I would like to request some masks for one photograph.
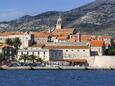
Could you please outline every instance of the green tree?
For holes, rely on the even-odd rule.
[[[37,59],[38,58],[34,55],[30,55],[29,57],[29,61],[30,59],[34,64],[35,62]]]
[[[21,45],[21,40],[19,38],[15,38],[13,41],[13,44],[16,49],[20,49],[19,48]]]
[[[0,54],[0,62],[4,61],[5,59],[3,54],[1,52]]]
[[[13,42],[12,39],[8,38],[5,40],[5,43],[11,46],[13,46]]]
[[[109,49],[108,51],[108,55],[113,55],[111,56],[115,55],[115,49]]]
[[[24,63],[26,63],[26,62],[29,58],[29,56],[24,54],[25,55],[21,55],[19,59],[20,60],[24,60]]]
[[[38,57],[36,60],[38,62],[42,63],[44,61],[42,59]]]

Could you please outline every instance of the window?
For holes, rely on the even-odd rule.
[[[5,54],[7,54],[7,51],[5,51]]]
[[[11,54],[12,54],[12,51],[8,52]]]
[[[11,50],[12,50],[12,48],[8,48]]]
[[[58,55],[61,56],[61,52],[59,52]]]
[[[45,55],[45,52],[44,53]]]
[[[23,55],[23,52],[21,52],[21,55]]]
[[[29,53],[30,52],[27,52],[27,56]]]
[[[39,51],[38,54],[39,56]]]
[[[75,50],[70,50],[73,52]]]
[[[4,57],[7,58],[7,56]]]
[[[54,53],[56,57],[57,55],[56,51],[55,53]]]

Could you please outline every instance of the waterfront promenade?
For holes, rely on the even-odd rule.
[[[39,67],[35,66],[37,67],[23,66],[19,66],[21,67],[1,67],[1,70],[115,70],[115,67],[110,68],[112,67],[110,67],[106,68],[108,67],[104,68],[100,68],[96,67],[98,68],[94,67],[81,67],[67,66],[53,66],[43,67]]]

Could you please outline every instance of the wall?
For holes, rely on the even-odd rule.
[[[30,46],[28,45],[32,45],[34,41],[34,36],[33,38],[31,34],[24,34],[22,35],[12,35],[4,36],[0,36],[0,42],[4,43],[6,39],[11,38],[12,39],[16,38],[20,38],[21,42],[22,43],[21,48],[26,48]]]
[[[63,49],[63,58],[66,59],[76,59],[82,57],[89,57],[90,55],[90,50],[88,49]]]
[[[104,55],[103,54],[103,50],[104,52],[103,47],[91,47],[91,55],[93,56],[97,56],[95,55],[100,56]]]
[[[93,66],[96,67],[103,67],[106,68],[104,67],[108,68],[115,67],[115,56],[96,56],[94,62]]]
[[[84,57],[81,59],[87,59],[87,61],[89,65],[89,66],[97,68],[108,68],[115,67],[115,56],[93,56],[91,57]]]
[[[91,66],[92,67],[94,65],[95,57],[93,56],[91,57],[82,57],[79,59],[86,59],[90,67]]]
[[[42,38],[35,38],[35,42],[38,44],[43,44],[47,43],[48,39],[47,37],[42,37],[44,38],[40,37]]]
[[[18,58],[17,59],[18,61],[22,54],[23,56],[24,54],[27,55],[34,55],[40,58],[45,61],[48,61],[49,59],[49,50],[28,50],[22,49],[24,50],[18,50],[17,56]]]
[[[18,57],[17,60],[19,60],[20,56],[25,54],[26,55],[34,55],[40,58],[45,61],[48,61],[53,60],[51,61],[55,60],[53,61],[58,60],[62,60],[63,56],[63,54],[62,50],[55,50],[43,49],[39,49],[35,48],[37,49],[33,48],[30,50],[31,49],[26,49],[18,50],[17,57]]]
[[[61,50],[50,50],[50,61],[58,61],[63,59],[63,51]]]

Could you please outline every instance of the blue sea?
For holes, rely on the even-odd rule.
[[[115,86],[115,71],[111,70],[8,70],[10,71],[2,70],[4,71],[0,71],[0,86]]]

